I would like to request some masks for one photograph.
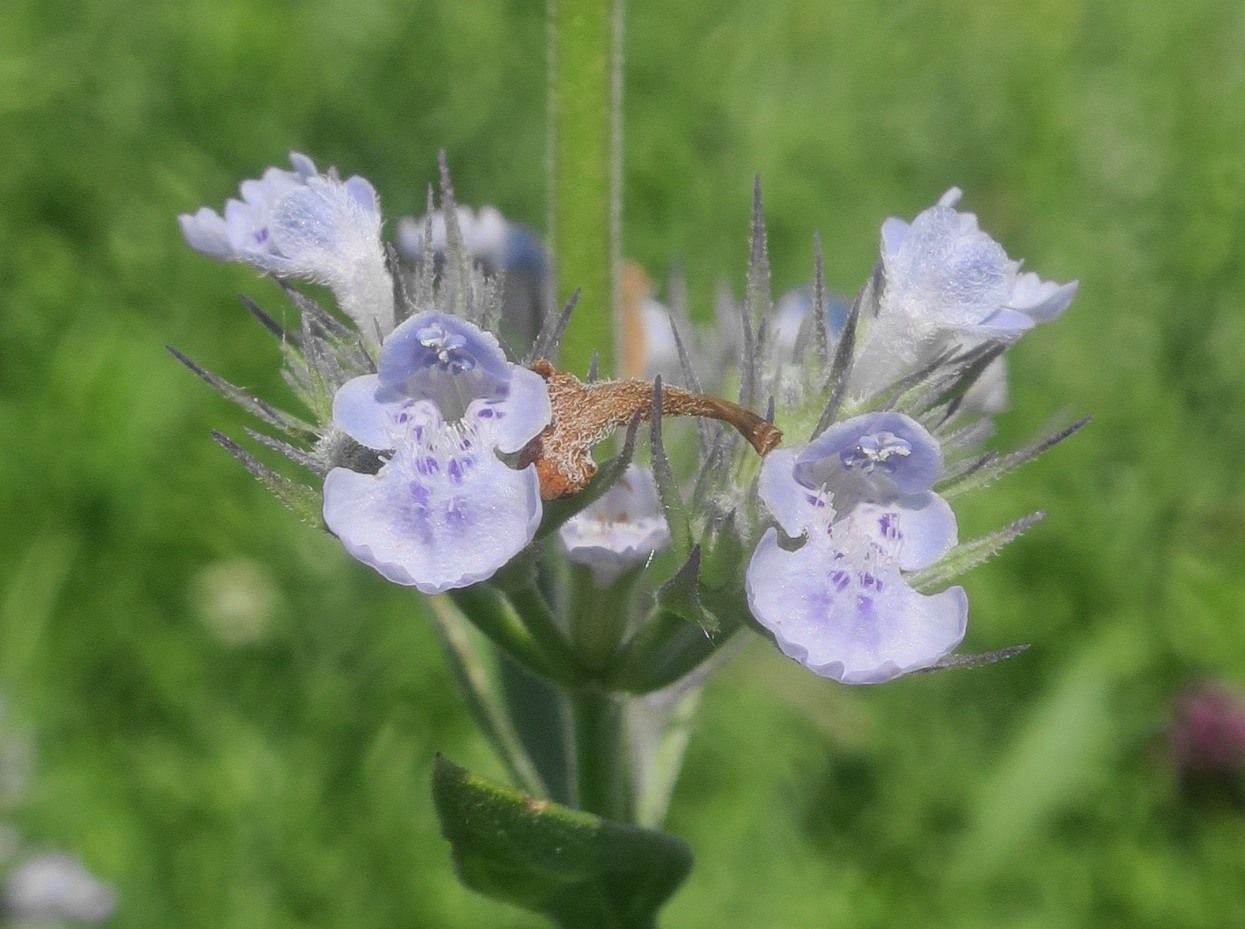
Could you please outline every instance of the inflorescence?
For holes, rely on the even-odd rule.
[[[299,328],[290,332],[248,300],[245,305],[281,341],[287,380],[307,410],[300,416],[280,411],[179,357],[196,373],[260,418],[276,434],[250,433],[313,475],[310,485],[281,476],[223,435],[216,438],[288,505],[334,534],[350,554],[392,582],[432,594],[513,589],[515,572],[566,580],[577,570],[625,604],[599,620],[616,627],[574,673],[600,673],[608,686],[639,693],[656,691],[695,671],[733,632],[746,626],[766,632],[784,653],[820,676],[851,684],[880,683],[910,672],[1005,657],[1015,650],[961,659],[952,654],[965,635],[969,600],[954,578],[997,552],[1041,517],[1037,513],[983,538],[961,544],[950,499],[988,483],[1073,433],[1083,421],[1019,453],[981,451],[1006,392],[1002,354],[1030,329],[1063,313],[1078,285],[1050,283],[1021,268],[958,204],[956,188],[910,222],[886,220],[876,270],[853,301],[827,294],[819,247],[812,284],[772,304],[760,191],[756,193],[746,298],[722,299],[715,330],[696,330],[681,306],[666,310],[643,289],[623,328],[633,346],[627,379],[579,378],[556,367],[558,344],[575,306],[549,312],[548,259],[534,235],[487,207],[477,214],[457,206],[443,164],[440,209],[399,221],[397,248],[383,242],[379,199],[367,180],[318,171],[311,160],[295,153],[290,172],[271,167],[219,213],[204,208],[179,220],[188,245],[211,258],[242,262],[281,281],[298,312]],[[538,582],[555,631],[576,642],[595,617],[572,615],[581,601]],[[298,281],[327,286],[347,323],[289,285]],[[549,673],[560,659],[545,637],[528,666]],[[640,423],[649,423],[649,467],[634,460]],[[533,619],[528,594],[512,599],[521,621]],[[695,418],[695,428],[670,428],[675,416]],[[634,267],[623,279],[647,281]]]

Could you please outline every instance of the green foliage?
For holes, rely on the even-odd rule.
[[[565,929],[648,929],[655,926],[655,914],[691,870],[691,852],[682,841],[660,832],[612,822],[493,784],[437,756],[432,788],[443,833],[451,844],[458,875],[466,885],[484,894],[547,915]]]

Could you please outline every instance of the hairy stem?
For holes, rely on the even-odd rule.
[[[548,232],[554,260],[555,300],[564,299],[575,290],[582,291],[581,311],[561,342],[561,359],[572,370],[585,370],[594,349],[600,352],[600,363],[607,371],[613,368],[621,217],[621,61],[623,0],[548,0],[548,185],[549,195]]]

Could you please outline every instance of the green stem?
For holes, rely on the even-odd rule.
[[[619,822],[629,822],[632,817],[630,780],[624,733],[623,698],[592,687],[572,693],[571,698],[575,751],[575,766],[578,808]]]
[[[631,591],[638,573],[633,571],[623,575],[605,590],[598,588],[589,569],[581,566],[573,566],[571,576],[571,602],[569,612],[571,639],[580,662],[588,672],[599,674],[609,669],[626,631],[632,602]]]
[[[462,614],[447,597],[430,597],[428,601],[439,643],[473,717],[497,753],[515,784],[530,794],[543,797],[548,791],[539,774],[524,749],[503,707],[503,700],[497,689],[496,676],[485,667],[478,650],[472,647]]]
[[[506,592],[508,600],[549,668],[543,676],[565,685],[574,685],[583,681],[584,674],[578,658],[543,595],[535,584],[531,583]]]
[[[564,300],[578,288],[581,292],[579,309],[561,344],[560,361],[563,369],[584,372],[595,349],[599,354],[602,371],[613,372],[621,223],[621,65],[624,0],[548,0],[548,178],[549,200],[548,233],[554,259],[555,299]]]
[[[678,681],[716,653],[736,627],[723,628],[714,640],[685,619],[671,612],[662,610],[649,618],[624,647],[613,674],[607,680],[607,687],[635,694],[650,693],[664,688]]]
[[[496,591],[484,585],[475,585],[449,592],[449,596],[466,618],[499,647],[519,663],[541,677],[556,680],[564,680],[557,663],[551,660],[524,622],[507,601]]]

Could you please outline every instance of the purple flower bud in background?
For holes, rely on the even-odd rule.
[[[314,163],[304,155],[291,153],[292,172],[270,167],[260,179],[244,181],[240,186],[241,200],[227,200],[223,216],[206,207],[178,217],[185,241],[192,249],[218,260],[242,262],[277,277],[305,280],[325,285],[332,289],[341,308],[353,319],[368,340],[387,333],[393,324],[393,290],[380,237],[381,217],[377,195],[369,181],[355,175],[342,182],[333,171],[326,175],[317,173]]]
[[[111,914],[115,906],[115,893],[112,888],[96,879],[75,859],[66,854],[43,854],[24,863],[10,873],[5,883],[3,894],[5,912],[15,920],[43,925],[69,921],[87,923],[99,923]]]
[[[485,205],[477,211],[465,206],[457,207],[455,214],[464,246],[471,257],[499,269],[506,268],[509,233],[511,225],[495,207]],[[449,245],[444,211],[436,210],[430,216],[418,218],[402,217],[396,226],[396,240],[400,252],[411,261],[420,259],[426,249],[437,254],[443,254]],[[431,239],[425,243],[425,228],[431,226]]]
[[[795,354],[800,334],[812,309],[813,289],[810,284],[786,291],[778,300],[773,311],[771,330],[772,340],[782,359],[787,360]],[[832,339],[837,339],[843,331],[850,309],[848,302],[836,294],[825,294],[823,309],[827,334]]]
[[[491,273],[504,275],[502,330],[508,344],[523,351],[531,345],[543,321],[546,304],[550,298],[549,260],[545,248],[537,236],[526,226],[506,219],[495,207],[485,205],[476,211],[462,205],[456,208],[455,216],[468,256],[481,264]],[[435,209],[430,215],[418,218],[404,217],[398,220],[395,236],[399,252],[410,262],[421,262],[429,251],[434,262],[442,262],[449,244],[444,211]]]
[[[671,538],[651,472],[633,464],[605,494],[569,520],[558,532],[570,561],[591,568],[595,585],[602,588],[612,585],[623,573],[643,564],[655,553],[667,547]]]
[[[1221,782],[1228,786],[1239,783],[1245,772],[1245,696],[1220,684],[1204,683],[1192,687],[1176,700],[1175,717],[1169,731],[1169,744],[1172,761],[1179,777],[1187,784]]]
[[[518,452],[550,422],[551,408],[544,380],[532,372],[507,362],[494,338],[468,322],[445,314],[425,313],[406,320],[382,344],[378,373],[349,380],[334,397],[333,422],[361,445],[392,453],[376,475],[333,468],[324,482],[324,522],[352,555],[392,581],[433,594],[485,580],[532,541],[543,512],[535,467],[512,469],[497,454]]]

